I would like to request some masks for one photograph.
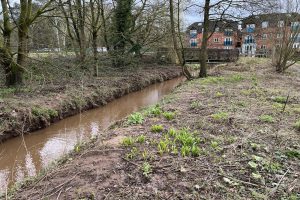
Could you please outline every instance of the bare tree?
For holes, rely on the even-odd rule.
[[[278,18],[277,21],[280,22],[279,26],[275,29],[275,33],[273,35],[273,39],[274,43],[272,61],[275,68],[277,72],[281,73],[300,60],[300,23],[299,4],[299,0],[289,0],[286,5],[286,7],[282,6],[280,9],[286,13],[282,14],[278,14]]]

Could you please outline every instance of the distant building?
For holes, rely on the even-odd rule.
[[[210,21],[209,30],[209,35],[210,37],[208,41],[208,48],[213,49],[230,49],[241,48],[241,35],[239,29],[239,23],[231,20],[224,20],[222,21]],[[203,23],[201,22],[196,22],[194,23],[188,27],[188,32],[189,36],[188,38],[189,42],[189,46],[193,48],[201,48],[201,44],[203,36]]]
[[[284,35],[291,37],[292,30],[300,27],[300,15],[295,13],[291,14],[279,13],[274,13],[270,14],[265,14],[250,16],[242,20],[243,23],[242,28],[242,36],[243,40],[242,49],[242,53],[247,54],[263,54],[269,51],[271,51],[274,46],[280,45],[280,41],[284,40]],[[292,47],[296,48],[300,48],[300,35],[298,35],[296,40]]]
[[[279,45],[282,40],[284,35],[290,35],[286,39],[292,36],[294,30],[299,30],[300,26],[300,14],[296,13],[289,14],[281,13],[274,13],[270,14],[265,14],[250,16],[245,18],[239,22],[231,20],[215,21],[210,21],[209,32],[210,37],[208,43],[208,49],[239,49],[242,54],[251,54],[249,55],[265,54],[273,50],[273,46]],[[201,48],[201,44],[203,36],[203,22],[195,22],[188,27],[187,31],[189,48]],[[296,38],[293,48],[297,48],[300,49],[300,33]]]

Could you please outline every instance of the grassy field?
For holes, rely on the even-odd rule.
[[[77,146],[71,156],[61,160],[59,165],[38,177],[35,181],[28,183],[15,193],[14,199],[40,199],[44,198],[55,199],[278,199],[295,200],[300,198],[300,184],[299,180],[300,164],[300,73],[294,69],[289,70],[286,74],[276,74],[266,59],[245,58],[235,64],[222,65],[211,70],[208,79],[196,79],[185,83],[157,105],[133,114],[112,127],[92,142]]]

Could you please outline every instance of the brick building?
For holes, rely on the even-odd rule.
[[[228,49],[241,48],[241,33],[239,30],[239,23],[231,20],[225,20],[223,21],[211,21],[210,24],[209,31],[211,36],[208,41],[208,47],[212,49]],[[203,24],[200,22],[196,22],[194,23],[188,27],[189,41],[189,46],[193,48],[200,48],[203,36]]]
[[[264,54],[271,51],[276,45],[280,45],[284,38],[288,39],[292,37],[293,31],[297,30],[300,26],[300,15],[295,13],[291,14],[279,13],[274,13],[270,14],[264,14],[252,16],[246,18],[242,20],[242,36],[243,40],[242,45],[242,53],[247,54]],[[293,46],[295,48],[300,48],[300,35],[298,35]]]
[[[211,36],[208,42],[208,48],[213,49],[231,49],[238,48],[242,54],[264,54],[271,51],[275,45],[279,45],[283,38],[289,38],[293,34],[293,30],[298,30],[300,27],[300,14],[294,13],[291,14],[277,13],[265,14],[250,16],[238,22],[230,20],[216,21],[211,21],[209,29]],[[196,48],[200,48],[202,39],[203,25],[201,22],[196,22],[188,27],[188,41],[189,47]],[[294,48],[300,48],[300,35],[298,35],[293,45]]]

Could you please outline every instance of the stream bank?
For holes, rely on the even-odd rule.
[[[24,88],[20,90],[9,88],[1,91],[0,100],[0,143],[7,139],[47,127],[51,124],[60,120],[77,114],[83,111],[102,106],[113,100],[132,92],[140,90],[152,84],[172,79],[181,75],[181,68],[177,66],[172,66],[150,65],[148,64],[142,67],[131,69],[114,69],[109,71],[100,73],[98,77],[83,77],[76,82],[72,82],[61,84],[53,84],[49,83],[44,85],[38,89],[34,89]]]
[[[169,199],[299,199],[300,184],[299,179],[300,140],[298,136],[300,129],[296,125],[300,118],[300,96],[299,92],[300,82],[299,75],[292,69],[286,74],[276,74],[267,60],[263,59],[254,60],[250,58],[242,61],[235,65],[231,64],[216,68],[210,72],[211,76],[205,79],[198,79],[184,83],[158,105],[136,113],[119,122],[93,141],[78,146],[73,153],[61,160],[57,166],[41,174],[34,180],[26,183],[14,193],[13,199]],[[287,95],[289,90],[290,99],[284,108],[284,99]]]

